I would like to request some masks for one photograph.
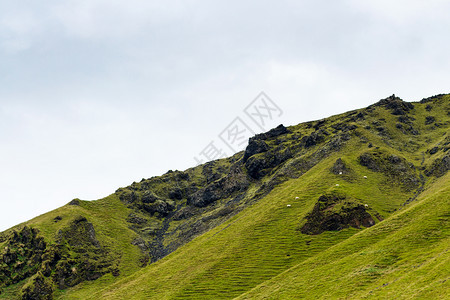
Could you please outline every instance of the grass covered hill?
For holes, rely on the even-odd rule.
[[[250,139],[247,149],[229,158],[214,161],[183,171],[170,171],[163,175],[135,182],[102,199],[95,201],[74,200],[62,207],[0,233],[0,299],[302,299],[330,299],[395,298],[445,299],[450,292],[449,231],[450,181],[450,95],[437,95],[415,103],[406,102],[395,96],[388,97],[368,107],[323,119],[288,127],[280,126]]]

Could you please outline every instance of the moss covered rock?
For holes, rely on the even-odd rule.
[[[374,226],[375,222],[371,215],[368,213],[365,205],[348,198],[344,195],[333,193],[323,195],[319,198],[313,209],[306,217],[307,222],[301,227],[301,233],[313,235],[319,234],[325,231],[338,231],[349,227],[360,228],[361,226],[368,227]]]

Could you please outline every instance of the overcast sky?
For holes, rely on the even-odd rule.
[[[220,148],[219,134],[237,117],[257,132],[244,110],[262,90],[283,110],[264,125],[267,130],[279,124],[292,125],[367,106],[394,93],[408,101],[416,101],[435,94],[450,92],[450,17],[450,1],[383,0],[313,1],[214,1],[186,0],[182,1],[116,0],[0,0],[0,231],[65,204],[75,197],[88,200],[101,198],[134,181],[165,173],[169,169],[183,170],[196,164],[195,158],[213,141]]]

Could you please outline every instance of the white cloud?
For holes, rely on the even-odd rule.
[[[450,3],[443,1],[277,1],[232,1],[224,2],[195,0],[170,2],[135,0],[126,1],[80,0],[27,2],[12,0],[3,0],[0,4],[0,156],[2,169],[0,184],[3,198],[12,200],[0,211],[0,230],[67,202],[73,197],[98,198],[112,192],[119,186],[175,168],[182,169],[194,165],[193,157],[223,130],[262,89],[285,111],[279,123],[294,124],[364,106],[394,93],[409,101],[448,91],[450,59],[450,44],[446,38],[450,25],[447,15]]]
[[[14,54],[29,49],[32,45],[33,35],[40,31],[40,22],[34,17],[32,13],[28,11],[14,13],[11,15],[0,15],[0,43],[4,51],[8,54]]]

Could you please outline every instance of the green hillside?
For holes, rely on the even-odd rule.
[[[416,103],[405,102],[393,95],[366,108],[290,127],[280,126],[250,139],[247,149],[229,158],[215,161],[184,171],[170,171],[163,175],[136,182],[103,199],[95,201],[73,200],[67,205],[15,227],[0,234],[0,299],[260,299],[317,299],[406,298],[445,299],[449,291],[449,251],[450,157],[450,95],[437,95]]]

